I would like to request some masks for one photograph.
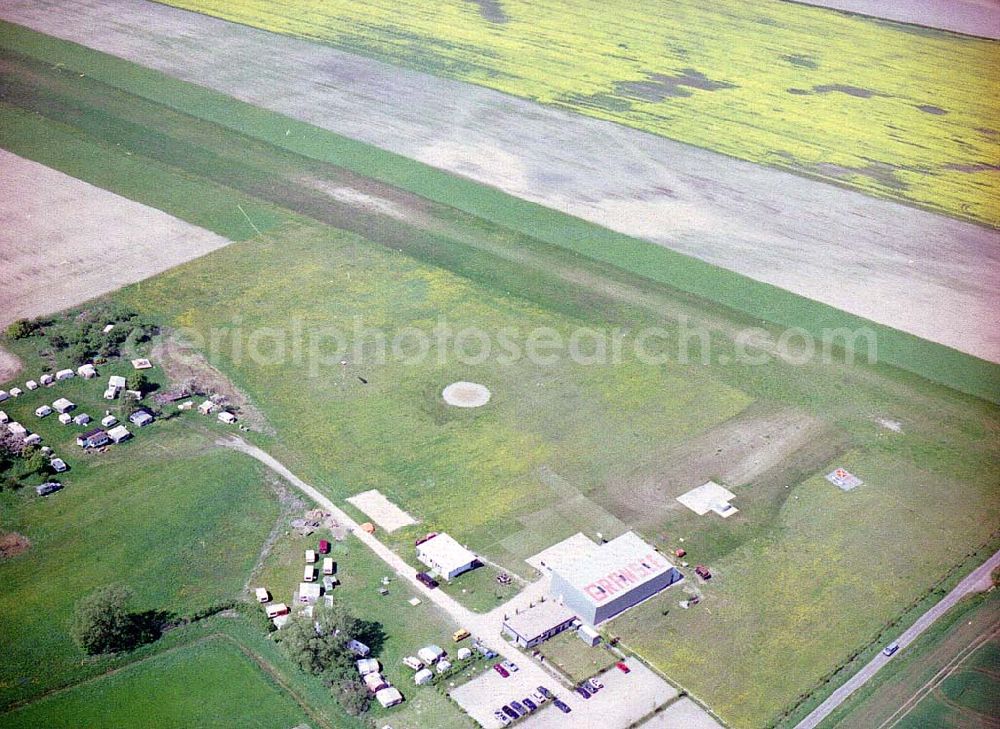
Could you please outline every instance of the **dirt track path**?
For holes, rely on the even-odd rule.
[[[139,0],[9,0],[0,7],[0,17],[113,54],[252,103],[499,188],[514,195],[668,247],[865,317],[1000,363],[1000,330],[993,326],[992,312],[1000,308],[1000,232],[994,231],[698,149],[609,123],[564,112],[481,88],[391,66],[326,47]]]
[[[896,640],[902,651],[915,640],[942,615],[966,595],[986,589],[991,574],[1000,564],[1000,552],[997,552],[960,582],[955,588],[924,614]],[[880,652],[869,662],[796,726],[795,729],[812,729],[820,724],[823,720],[852,694],[866,683],[887,663],[893,659]]]

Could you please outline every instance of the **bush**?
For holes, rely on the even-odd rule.
[[[35,331],[37,327],[34,323],[26,319],[18,319],[10,324],[6,330],[6,335],[10,338],[16,340],[26,338],[32,335]]]
[[[370,704],[370,695],[365,686],[355,679],[340,681],[333,686],[333,695],[344,710],[351,716],[358,716],[366,711]]]

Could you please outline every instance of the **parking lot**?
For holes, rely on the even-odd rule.
[[[535,729],[563,729],[568,726],[597,729],[612,729],[629,726],[662,705],[676,698],[678,692],[639,661],[626,660],[631,672],[626,674],[614,667],[598,676],[605,687],[587,700],[550,678],[542,683],[572,708],[569,715],[564,714],[547,701],[536,713],[518,725]],[[452,691],[451,696],[477,722],[488,729],[503,726],[494,716],[494,711],[513,700],[520,701],[538,689],[537,671],[518,671],[506,679],[492,670]]]

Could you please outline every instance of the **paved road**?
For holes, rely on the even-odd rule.
[[[958,584],[953,590],[924,614],[896,640],[902,650],[920,636],[928,627],[966,595],[988,589],[990,582],[990,575],[1000,564],[1000,552],[997,552]],[[797,725],[795,729],[812,729],[816,727],[854,692],[866,683],[892,658],[880,653]]]

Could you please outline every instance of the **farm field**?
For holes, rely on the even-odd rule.
[[[826,728],[863,729],[891,722],[900,727],[938,726],[943,727],[975,725],[986,716],[996,716],[998,708],[976,703],[983,694],[975,689],[987,688],[996,697],[996,673],[998,659],[997,631],[1000,627],[1000,596],[994,591],[959,604],[926,634],[877,675],[876,679],[853,696],[820,726]]]
[[[221,637],[214,637],[169,651],[41,700],[0,718],[3,727],[63,727],[98,726],[108,729],[134,727],[138,716],[146,726],[169,727],[257,727],[294,726],[309,721],[309,715],[234,644]]]
[[[606,266],[558,246],[226,128],[149,99],[159,87],[149,84],[144,99],[10,52],[4,61],[21,69],[0,111],[21,125],[0,142],[59,169],[76,164],[80,175],[130,184],[114,164],[77,161],[72,149],[106,150],[125,134],[130,146],[172,173],[162,181],[165,211],[183,218],[171,193],[178,178],[230,200],[255,201],[272,223],[262,233],[119,292],[115,298],[186,334],[258,407],[277,434],[266,447],[290,469],[337,500],[375,487],[420,521],[419,529],[445,529],[494,561],[524,573],[523,558],[574,532],[619,529],[638,521],[636,494],[651,494],[639,530],[659,547],[672,548],[682,536],[693,557],[710,562],[717,575],[705,588],[705,608],[678,615],[676,590],[648,604],[648,623],[626,634],[630,612],[615,627],[629,644],[739,728],[767,724],[849,655],[845,633],[865,643],[979,545],[990,540],[1000,509],[996,487],[998,407],[885,365],[846,365],[837,353],[796,367],[776,357],[760,365],[739,358],[734,336],[756,321],[723,306]],[[663,327],[658,353],[675,352],[692,323],[706,327],[705,357],[645,362],[627,350],[618,364],[487,360],[416,357],[412,341],[384,360],[378,356],[379,337],[432,328],[443,319],[456,331],[549,330],[566,337],[578,329]],[[673,496],[723,474],[741,513],[724,523],[680,513]],[[441,403],[441,387],[460,378],[487,383],[493,395],[488,407],[460,412]],[[842,493],[821,477],[841,464],[866,480],[855,492]],[[31,144],[35,135],[60,133],[73,147]],[[796,624],[796,640],[780,642],[764,625],[779,631]],[[336,346],[334,332],[344,333],[360,350]],[[380,600],[364,582],[355,601]],[[278,126],[287,120],[266,115],[255,119]],[[734,442],[731,423],[748,435]],[[222,197],[205,194],[206,208]],[[893,575],[878,585],[871,575]],[[196,204],[185,215],[204,214]]]
[[[624,238],[586,230],[533,208],[531,201],[735,271],[804,296],[993,361],[1000,359],[1000,340],[989,314],[1000,306],[996,276],[1000,238],[996,231],[867,196],[853,191],[654,136],[621,125],[516,98],[482,87],[397,67],[321,45],[137,0],[122,2],[10,2],[0,9],[0,16],[106,52],[441,169],[476,180],[522,198],[498,202],[496,194],[420,165],[327,135],[289,120],[271,120],[259,112],[185,89],[171,89],[170,106],[405,188],[443,203],[695,293],[717,299],[772,321],[800,325],[817,313],[788,315],[787,303],[772,307],[759,290],[744,298],[741,284],[707,285],[687,261]],[[162,98],[167,83],[60,43],[43,51],[49,63],[77,62],[90,76],[146,97]],[[22,41],[38,54],[46,44],[29,37]],[[371,105],[372,97],[399,99],[398,105]],[[25,32],[7,28],[8,42],[17,43]],[[183,36],[183,47],[162,41]],[[226,48],[223,61],[215,50]]]
[[[0,217],[5,221],[0,276],[4,282],[4,303],[0,313],[0,328],[19,318],[32,318],[58,310],[136,282],[229,243],[226,239],[164,213],[0,149],[0,186],[8,192],[0,197]],[[50,267],[39,266],[40,258],[49,261]],[[65,274],[72,269],[72,278]]]
[[[431,6],[418,2],[343,2],[332,6],[315,0],[298,0],[277,10],[262,0],[173,0],[168,4],[283,33],[314,39],[342,48],[626,125],[736,157],[807,174],[869,192],[994,225],[998,223],[1000,188],[995,168],[997,100],[987,91],[1000,51],[993,42],[932,32],[915,32],[867,19],[774,0],[747,4],[733,0],[708,6],[694,0],[671,3],[669,14],[654,0],[628,3],[588,2],[572,6],[573,24],[566,24],[567,3],[508,0],[487,4],[453,0]]]

